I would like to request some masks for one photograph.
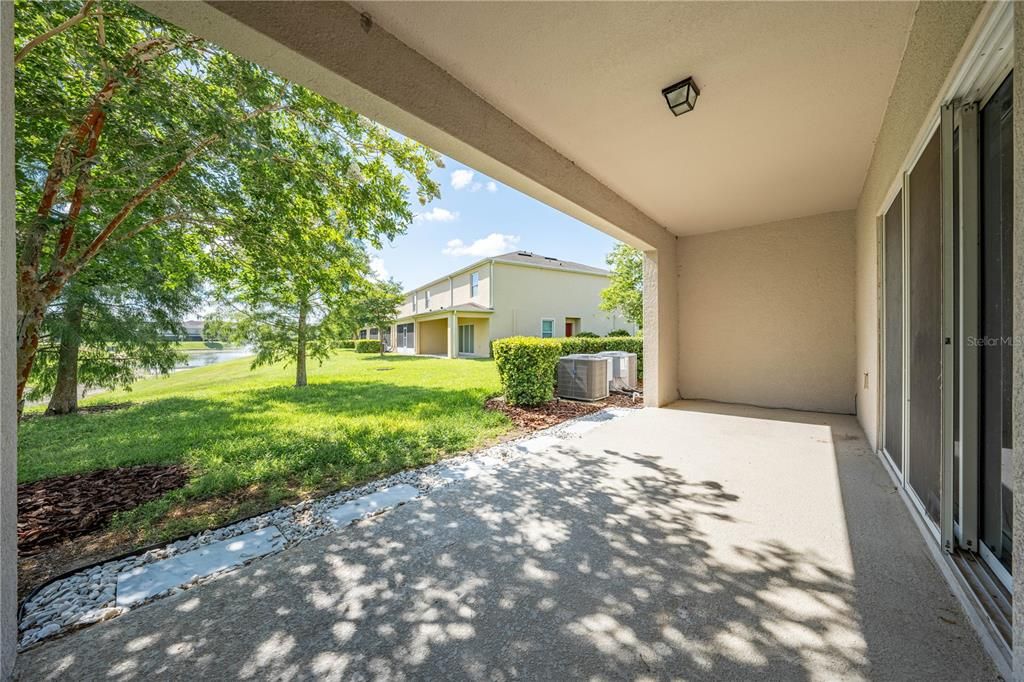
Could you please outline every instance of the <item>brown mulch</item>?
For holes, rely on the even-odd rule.
[[[108,403],[104,404],[79,407],[74,414],[92,414],[108,412],[122,409],[133,406],[132,402],[122,402],[118,403]],[[27,413],[22,415],[21,421],[23,421],[53,416],[40,411],[40,413]],[[60,417],[65,415],[56,415]]]
[[[125,467],[57,477],[18,485],[18,516],[17,529],[19,553],[25,556],[37,553],[64,540],[86,534],[99,529],[117,512],[131,509],[184,485],[188,480],[188,473],[185,467],[178,465],[168,466],[147,465],[134,467]]]
[[[568,420],[594,413],[608,407],[640,408],[643,404],[642,393],[637,393],[635,397],[621,394],[612,394],[606,399],[593,402],[585,402],[557,399],[541,405],[532,407],[511,406],[506,403],[503,397],[492,398],[486,401],[485,408],[490,410],[503,412],[519,429],[530,431],[544,429]]]

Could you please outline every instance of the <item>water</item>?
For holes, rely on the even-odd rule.
[[[172,371],[206,366],[240,358],[248,357],[254,355],[251,350],[244,348],[238,349],[192,351],[185,353],[186,359],[180,363],[175,365]]]

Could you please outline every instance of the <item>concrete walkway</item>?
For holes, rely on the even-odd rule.
[[[930,558],[911,518],[852,417],[680,402],[672,408],[640,412],[426,497],[375,518],[245,567],[223,578],[34,649],[19,656],[20,679],[488,679],[888,679],[973,680],[998,679],[994,669]]]

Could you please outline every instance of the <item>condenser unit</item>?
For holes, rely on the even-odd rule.
[[[624,351],[603,351],[596,355],[612,359],[612,367],[609,377],[610,390],[624,390],[631,391],[637,389],[637,354]]]
[[[574,354],[561,357],[558,364],[557,383],[557,395],[562,398],[589,401],[599,400],[609,397],[609,359],[595,355],[587,354]]]

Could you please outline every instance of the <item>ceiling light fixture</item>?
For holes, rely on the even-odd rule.
[[[684,80],[669,86],[662,90],[662,95],[664,96],[668,106],[675,116],[679,116],[692,110],[700,93],[701,92],[691,76]]]

